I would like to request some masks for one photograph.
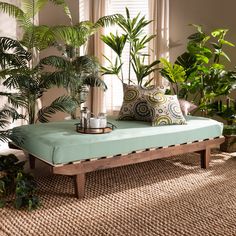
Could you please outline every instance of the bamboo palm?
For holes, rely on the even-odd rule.
[[[157,60],[146,66],[144,62],[146,57],[150,55],[142,53],[142,50],[146,48],[148,43],[157,35],[151,35],[149,36],[144,33],[144,28],[152,22],[147,20],[146,21],[145,17],[140,17],[140,13],[132,19],[130,16],[129,10],[126,7],[126,16],[121,16],[117,19],[116,23],[124,32],[121,36],[112,34],[104,36],[104,34],[101,38],[105,44],[109,46],[117,55],[118,59],[116,59],[114,65],[109,58],[109,67],[102,67],[103,74],[116,74],[120,79],[119,73],[121,73],[121,80],[124,84],[124,79],[122,73],[122,67],[124,63],[122,61],[122,55],[125,44],[129,44],[129,55],[128,74],[127,78],[129,84],[135,81],[131,81],[131,68],[133,68],[137,81],[138,85],[148,85],[152,79],[150,79],[146,82],[144,82],[144,78],[150,75],[154,71],[158,69],[157,66],[160,62]]]

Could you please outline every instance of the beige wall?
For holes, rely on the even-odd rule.
[[[235,17],[236,1],[234,0],[175,0],[170,0],[170,55],[171,61],[175,60],[177,56],[184,52],[186,45],[186,40],[189,35],[194,32],[193,27],[187,25],[192,23],[197,24],[201,24],[207,32],[217,28],[226,28],[230,29],[227,35],[227,39],[235,43],[236,45],[236,19]],[[236,65],[236,47],[227,51],[232,60],[232,64]]]
[[[183,51],[184,53],[186,46],[187,38],[190,34],[194,32],[193,27],[187,25],[190,24],[198,24],[202,25],[207,32],[211,31],[217,28],[225,28],[229,29],[226,39],[232,42],[236,45],[236,20],[235,16],[236,2],[235,0],[176,0],[170,0],[170,59],[173,63],[176,59]],[[228,63],[228,68],[234,68],[236,65],[236,47],[231,47],[227,50],[225,50],[231,59],[231,63]],[[236,91],[230,96],[236,99]]]

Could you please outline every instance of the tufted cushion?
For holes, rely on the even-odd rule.
[[[180,107],[182,112],[184,116],[188,115],[191,111],[195,110],[197,107],[196,105],[190,102],[183,99],[179,99]]]
[[[150,111],[144,96],[148,94],[150,94],[154,95],[158,93],[165,93],[165,88],[160,86],[159,87],[153,86],[148,87],[150,88],[143,88],[139,86],[134,85],[130,85],[124,84],[124,93],[123,102],[122,106],[120,110],[118,119],[121,120],[135,120],[146,121],[150,121],[152,120]]]
[[[145,95],[149,108],[150,111],[152,115],[152,125],[155,126],[159,125],[163,125],[180,124],[178,125],[186,124],[186,121],[182,113],[178,99],[176,95],[168,95],[160,94],[151,95],[153,94]]]

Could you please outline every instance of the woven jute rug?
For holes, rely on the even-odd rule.
[[[163,236],[170,235],[203,236],[236,235],[236,158],[226,154],[219,153],[213,155],[210,168],[206,170],[199,168],[199,155],[191,154],[129,166],[94,172],[87,175],[85,199],[81,200],[74,198],[73,192],[73,179],[69,177],[52,175],[37,178],[42,205],[40,209],[30,212],[26,210],[18,211],[9,206],[0,210],[0,236],[81,236],[118,235],[139,236],[159,235]]]

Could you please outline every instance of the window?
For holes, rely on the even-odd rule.
[[[150,48],[149,53],[151,54],[150,61],[156,60],[157,58],[164,57],[168,59],[169,49],[169,0],[89,0],[79,0],[80,6],[80,20],[90,20],[97,19],[105,15],[109,15],[118,13],[121,14],[126,15],[125,8],[126,6],[129,10],[132,18],[141,12],[140,16],[144,16],[148,20],[155,20],[152,24],[148,25],[145,33],[151,32],[151,34],[156,34],[159,36],[150,42]],[[98,110],[102,111],[105,105],[107,111],[118,111],[122,103],[123,92],[121,80],[114,76],[104,76],[104,79],[108,87],[104,97],[100,92],[99,95],[93,94],[94,96],[93,104],[90,105]],[[103,45],[100,40],[98,34],[92,46],[92,51],[94,55],[98,57],[102,65],[108,65],[102,55],[105,54],[109,59],[114,61],[116,55],[107,47],[103,48]],[[123,61],[127,69],[123,68],[123,72],[128,75],[128,53],[129,49],[127,46],[123,52]],[[113,26],[112,27],[103,29],[103,33],[105,29],[105,35],[111,32],[116,33],[116,31],[121,32],[121,30]],[[159,75],[155,72],[155,83],[163,82]]]
[[[148,4],[148,0],[136,1],[138,0],[109,0],[108,10],[107,14],[109,15],[118,13],[126,16],[125,6],[129,9],[130,15],[131,18],[135,17],[140,12],[140,16],[144,16],[147,20],[149,17]],[[108,87],[108,89],[105,94],[105,104],[107,111],[115,111],[119,110],[120,106],[122,105],[123,95],[122,82],[115,76],[108,75],[103,77]],[[129,48],[127,44],[123,51],[122,60],[124,64],[122,65],[125,82],[128,82],[128,75],[129,53]],[[107,27],[105,31],[107,35],[109,32],[121,34],[123,32],[119,27]],[[116,57],[115,53],[111,51],[107,46],[105,49],[105,55],[114,62],[115,57]],[[135,77],[134,73],[131,69],[131,77],[133,81]],[[149,34],[148,33],[148,26],[145,33]]]

